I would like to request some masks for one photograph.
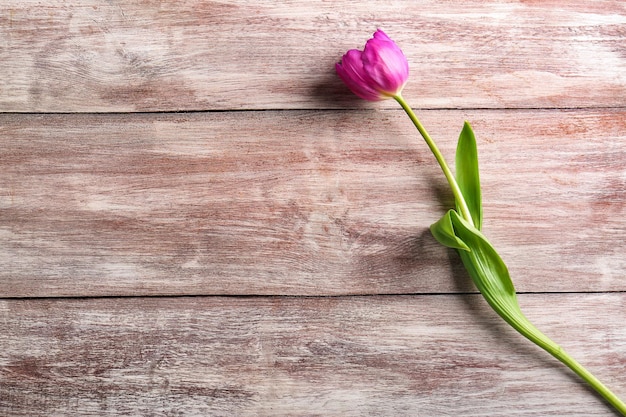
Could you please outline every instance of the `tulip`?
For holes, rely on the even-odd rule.
[[[366,100],[375,101],[387,99],[399,95],[407,81],[409,73],[408,62],[401,49],[380,29],[373,34],[373,38],[367,41],[363,51],[353,49],[348,51],[336,65],[336,71],[339,76],[354,94]]]
[[[432,235],[443,245],[457,250],[463,263],[476,286],[491,307],[510,325],[529,340],[545,350],[572,370],[583,379],[622,414],[626,417],[626,404],[586,369],[559,346],[535,327],[522,312],[517,301],[515,289],[506,266],[492,245],[481,232],[483,217],[476,141],[471,126],[466,122],[459,137],[455,161],[457,175],[453,174],[439,149],[414,112],[402,96],[401,92],[408,79],[408,62],[400,49],[383,31],[378,30],[366,44],[363,51],[349,50],[336,65],[337,74],[356,95],[366,100],[375,101],[394,98],[405,111],[427,144],[441,168],[450,186],[455,199],[455,209],[450,209],[441,219],[431,226]]]

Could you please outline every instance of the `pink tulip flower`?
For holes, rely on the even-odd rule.
[[[399,95],[407,81],[409,73],[408,62],[401,49],[380,29],[373,34],[373,38],[367,41],[363,51],[353,49],[348,51],[336,65],[336,72],[353,93],[366,100],[377,101],[395,97]]]

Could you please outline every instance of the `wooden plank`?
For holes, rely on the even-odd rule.
[[[614,416],[613,411],[567,368],[508,328],[477,295],[321,298],[222,298],[218,297],[93,299],[0,300],[0,411],[3,415],[20,416],[94,415],[277,416],[299,415],[352,416],[409,415],[414,416],[535,416],[539,415]],[[616,294],[522,295],[520,301],[528,316],[623,398],[626,394],[626,293]]]
[[[274,109],[331,108],[365,105],[351,96],[334,75],[333,65],[347,49],[360,47],[378,26],[388,31],[404,49],[412,67],[412,77],[404,96],[413,98],[421,108],[472,108],[626,106],[626,3],[618,1],[565,0],[545,2],[526,1],[512,2],[465,0],[451,4],[435,0],[370,2],[347,0],[329,2],[305,0],[285,2],[262,2],[243,0],[212,2],[189,0],[103,2],[91,0],[77,2],[4,0],[0,8],[0,112],[101,112],[230,109]]]
[[[289,111],[278,112],[106,115],[5,115],[0,117],[3,146],[0,150],[0,297],[120,295],[261,294],[319,295],[465,292],[474,290],[453,253],[437,245],[427,228],[450,207],[451,197],[433,159],[401,111]],[[485,204],[485,231],[509,265],[519,291],[624,291],[626,215],[626,110],[559,111],[421,111],[423,120],[450,160],[463,119],[472,120],[478,136]]]

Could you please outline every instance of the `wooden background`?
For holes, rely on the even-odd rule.
[[[333,65],[347,49],[361,47],[377,27],[383,28],[403,48],[412,68],[405,94],[450,161],[463,120],[470,120],[477,134],[484,191],[485,231],[508,264],[526,315],[622,397],[626,398],[626,3],[619,1],[284,1],[42,1],[3,0],[0,13],[0,416],[613,416],[617,415],[565,367],[508,328],[477,294],[455,253],[437,245],[427,229],[450,206],[451,197],[435,162],[395,102],[367,103],[355,98],[335,76]]]

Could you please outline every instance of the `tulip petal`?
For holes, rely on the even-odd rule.
[[[338,75],[350,89],[354,93],[358,96],[366,100],[373,101],[377,101],[384,98],[376,89],[372,88],[372,82],[367,73],[365,72],[362,59],[362,52],[358,50],[354,49],[348,51],[343,57],[341,62],[337,63],[335,67]]]
[[[391,38],[389,38],[387,34],[382,30],[381,29],[377,29],[377,31],[373,34],[373,38],[385,41],[389,41],[393,42]]]
[[[378,90],[387,95],[394,95],[401,91],[405,84],[409,73],[408,63],[401,49],[383,32],[379,30],[374,34],[374,38],[370,39],[366,44],[362,56],[364,68],[368,75],[377,86]]]

